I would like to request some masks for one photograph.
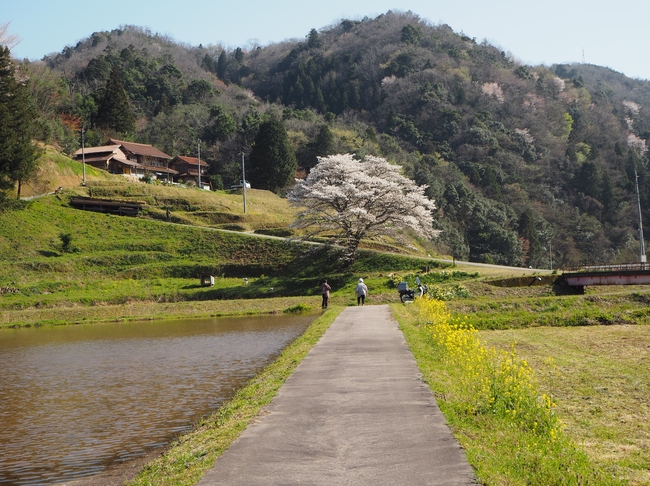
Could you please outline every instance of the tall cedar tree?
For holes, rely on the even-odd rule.
[[[228,61],[226,51],[222,50],[217,62],[216,73],[219,78],[220,79],[225,82],[226,80],[226,76],[228,65]]]
[[[135,117],[131,110],[127,94],[124,88],[120,70],[115,64],[111,70],[110,76],[105,86],[104,93],[99,106],[97,120],[97,124],[102,128],[111,129],[118,133],[125,134],[133,133],[135,130]]]
[[[20,198],[22,183],[33,175],[37,168],[38,148],[33,142],[33,125],[36,115],[31,103],[27,87],[16,81],[15,70],[11,59],[10,50],[4,46],[0,46],[0,191],[12,190],[18,182],[18,198]],[[0,199],[5,198],[0,194]]]
[[[271,118],[261,123],[249,159],[250,182],[256,187],[275,191],[288,185],[295,175],[297,164],[296,158],[285,128],[281,121],[275,118]]]
[[[312,142],[308,143],[307,149],[309,153],[308,156],[309,157],[305,164],[305,169],[309,172],[318,162],[318,157],[322,157],[335,154],[335,143],[334,136],[328,125],[322,125],[316,137]]]

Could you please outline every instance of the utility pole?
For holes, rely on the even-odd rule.
[[[82,186],[86,186],[86,180],[85,159],[85,131],[83,127],[81,128],[82,148],[82,167],[83,173]]]
[[[241,157],[242,155],[242,174],[243,194],[244,214],[247,212],[246,189],[247,183],[245,175],[244,153],[242,152]]]
[[[644,240],[642,222],[642,218],[640,198],[638,182],[638,175],[635,169],[635,181],[637,201],[638,213],[639,222],[638,220],[639,229],[640,249],[640,263],[646,263],[646,258]]]
[[[198,151],[198,186],[200,190],[201,188],[201,169],[200,150],[201,140],[199,139],[197,139]]]

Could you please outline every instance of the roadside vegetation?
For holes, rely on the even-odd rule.
[[[650,357],[650,325],[589,326],[556,328],[545,327],[481,332],[480,337],[489,345],[505,350],[515,342],[518,355],[537,371],[540,387],[553,395],[558,405],[556,411],[564,424],[564,432],[583,448],[593,463],[614,478],[623,478],[631,485],[650,485],[650,406],[648,400],[650,393],[650,381],[647,367]]]
[[[413,306],[394,305],[393,308],[423,374],[456,436],[466,450],[469,459],[482,484],[648,484],[650,429],[647,425],[650,412],[646,399],[650,383],[645,365],[650,347],[650,328],[647,324],[647,291],[634,290],[612,294],[610,289],[590,289],[586,296],[554,296],[556,307],[549,306],[548,287],[508,289],[516,295],[481,296],[444,303],[423,298]],[[627,325],[601,325],[597,318],[604,312],[628,316]],[[514,307],[538,314],[545,308],[543,320],[512,318],[510,328],[507,324]],[[484,313],[486,323],[481,324],[480,317],[463,312],[473,305],[492,310]],[[496,320],[504,330],[491,330]],[[478,291],[483,284],[474,281],[473,290]],[[573,319],[569,310],[582,317]]]

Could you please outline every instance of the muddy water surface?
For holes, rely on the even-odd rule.
[[[263,317],[83,325],[29,329],[0,329],[0,484],[19,485],[52,484],[99,473],[112,464],[143,455],[152,449],[166,444],[178,433],[188,430],[195,419],[215,409],[305,330],[315,316],[267,316]]]

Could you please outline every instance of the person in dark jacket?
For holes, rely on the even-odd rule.
[[[329,296],[331,288],[326,279],[325,279],[321,285],[322,303],[322,308],[325,309],[328,307]]]

